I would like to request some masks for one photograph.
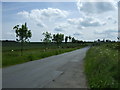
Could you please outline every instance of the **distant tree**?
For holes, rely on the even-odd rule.
[[[103,39],[103,42],[105,42],[105,39]]]
[[[83,44],[83,41],[81,40],[82,41],[78,40],[77,41],[77,42]]]
[[[111,42],[111,40],[106,40],[106,42]]]
[[[67,43],[69,37],[67,35],[65,38],[65,43]]]
[[[100,39],[98,39],[98,42],[100,42]]]
[[[69,42],[71,42],[72,37],[70,35],[69,38]]]
[[[105,39],[104,39],[102,40],[101,41],[101,42],[105,42]]]
[[[117,38],[119,41],[120,39],[119,37],[118,37]]]
[[[42,41],[42,39],[39,40]]]
[[[72,43],[75,43],[76,41],[74,37],[72,39]]]
[[[54,40],[57,44],[61,44],[64,39],[64,34],[54,34],[53,37],[53,42]]]
[[[51,34],[51,33],[46,32],[42,34],[46,37],[42,40],[47,43],[51,42],[52,37]]]
[[[23,43],[25,42],[29,42],[29,38],[33,37],[32,36],[31,30],[28,29],[27,24],[26,22],[25,25],[24,23],[21,27],[18,25],[14,26],[13,29],[14,30],[15,30],[16,35],[17,39],[16,40],[21,43],[21,57],[23,53]]]

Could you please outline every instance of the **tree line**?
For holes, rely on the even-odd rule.
[[[43,42],[49,43],[52,42],[56,42],[57,44],[61,44],[65,39],[65,43],[67,43],[69,39],[69,42],[76,43],[80,43],[84,41],[81,41],[77,40],[73,37],[69,36],[65,36],[65,35],[60,33],[54,34],[52,36],[52,34],[48,32],[45,32],[43,33],[44,37]]]
[[[30,40],[28,40],[32,37],[32,33],[31,30],[28,29],[27,24],[27,23],[23,24],[21,26],[19,25],[14,26],[13,29],[14,31],[15,29],[16,37],[16,41],[20,42],[21,44],[21,56],[23,51],[23,46],[24,42],[30,42]],[[65,35],[60,33],[54,34],[52,36],[52,34],[48,32],[45,32],[41,35],[45,35],[44,36],[43,42],[50,43],[50,42],[54,42],[58,45],[62,43],[64,40],[66,44],[67,43],[69,39],[69,42],[76,43],[83,43],[83,41],[77,40],[73,37],[69,36],[65,36]],[[99,38],[98,41],[99,42],[111,42],[110,40],[106,40],[106,41],[105,40],[101,41],[100,40]],[[120,40],[119,36],[118,38],[117,36],[118,42]]]
[[[13,29],[14,31],[15,29],[16,37],[16,41],[20,42],[21,44],[21,56],[23,53],[22,54],[23,51],[23,44],[26,42],[30,42],[30,40],[28,40],[32,37],[32,33],[31,30],[28,29],[26,21],[25,24],[20,25],[22,26],[18,25],[14,26]],[[69,42],[75,43],[83,42],[81,41],[77,40],[73,37],[70,36],[65,36],[64,34],[59,33],[55,34],[52,35],[52,34],[48,32],[45,32],[41,35],[44,35],[43,43],[44,42],[48,43],[53,42],[57,43],[57,45],[61,44],[65,39],[65,42],[66,44],[68,41],[69,38]],[[64,35],[65,37],[64,39]]]

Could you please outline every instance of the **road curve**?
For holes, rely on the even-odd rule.
[[[87,87],[85,76],[83,72],[84,71],[83,64],[83,59],[85,56],[86,52],[89,48],[90,47],[87,47],[80,49],[70,52],[54,56],[53,56],[46,58],[34,61],[28,62],[26,63],[13,66],[12,66],[5,68],[2,69],[2,87],[5,88],[83,88]]]

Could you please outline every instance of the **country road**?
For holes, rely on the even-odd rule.
[[[85,57],[86,53],[89,48],[90,47],[86,47],[81,49],[80,49],[70,52],[54,56],[53,56],[39,60],[28,62],[26,63],[13,66],[12,66],[5,68],[2,69],[2,76],[3,76],[2,80],[3,80],[2,84],[3,88],[87,88],[87,85],[85,76],[83,72],[84,71],[83,64],[83,58]]]

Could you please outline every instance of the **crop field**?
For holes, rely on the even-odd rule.
[[[105,43],[100,45],[94,46],[93,47],[89,49],[85,58],[85,64],[84,62],[86,77],[87,75],[88,84],[90,88],[118,88],[119,85],[120,87],[120,69],[118,65],[120,64],[120,61],[118,57],[119,56],[118,49],[120,49],[120,48],[118,44],[119,43]]]
[[[30,61],[36,60],[47,57],[54,55],[56,55],[67,52],[82,48],[88,45],[85,43],[86,44],[74,43],[66,43],[68,44],[63,43],[59,45],[58,45],[54,43],[50,43],[50,44],[34,42],[35,43],[25,43],[23,47],[23,54],[21,57],[21,47],[20,43],[14,42],[3,42],[2,45],[2,67],[4,67],[12,65],[19,64]]]

